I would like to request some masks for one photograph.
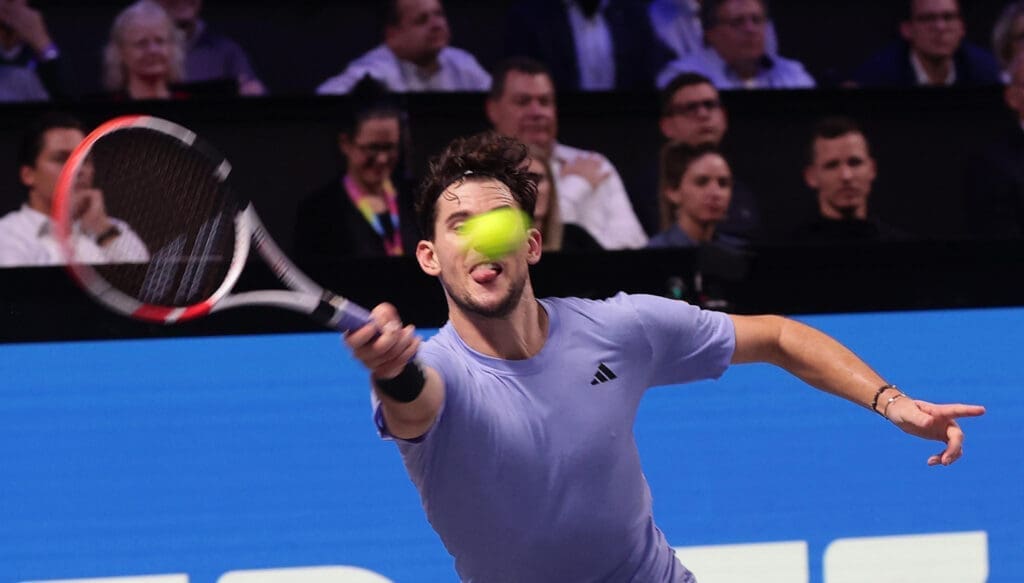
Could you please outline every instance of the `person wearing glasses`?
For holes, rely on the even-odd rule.
[[[682,73],[673,78],[661,94],[661,113],[659,121],[660,131],[669,144],[683,144],[693,148],[708,146],[720,148],[728,129],[728,116],[717,89],[708,77],[695,73]],[[717,230],[723,234],[748,241],[759,237],[761,229],[760,211],[754,193],[744,182],[732,177],[732,195],[725,220],[718,224]],[[660,185],[658,190],[663,191],[666,185]]]
[[[338,146],[344,161],[344,174],[310,195],[299,204],[294,237],[295,255],[298,263],[313,273],[322,262],[352,257],[376,257],[412,255],[419,237],[415,224],[410,193],[395,175],[402,150],[402,111],[390,104],[377,103],[360,109],[339,133]]]
[[[701,21],[704,33],[704,48],[669,63],[658,76],[658,87],[663,88],[677,75],[684,72],[696,72],[708,77],[718,89],[760,89],[813,88],[816,82],[801,63],[772,53],[767,49],[768,12],[765,0],[704,0],[701,5]]]
[[[991,53],[964,40],[966,31],[957,0],[908,0],[905,5],[902,21],[899,30],[902,38],[871,57],[853,73],[851,81],[856,85],[866,87],[950,86],[973,86],[994,85],[1000,83],[1000,70],[998,62]]]

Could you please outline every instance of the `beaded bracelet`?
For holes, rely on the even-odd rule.
[[[872,410],[880,415],[885,415],[877,410],[877,406],[879,398],[883,392],[889,389],[899,390],[895,385],[891,384],[885,384],[878,388],[874,396],[870,406]]]

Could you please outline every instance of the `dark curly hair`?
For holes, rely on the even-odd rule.
[[[466,180],[494,179],[506,185],[519,205],[529,216],[533,215],[536,202],[536,176],[527,170],[529,156],[526,146],[517,140],[491,131],[453,140],[442,153],[432,159],[417,196],[415,207],[421,234],[430,241],[434,238],[437,213],[437,201],[443,192],[455,183]]]

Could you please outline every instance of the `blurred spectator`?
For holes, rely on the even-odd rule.
[[[490,77],[473,56],[466,51],[449,46],[450,34],[448,22],[440,0],[387,0],[384,34],[384,43],[350,63],[342,73],[325,81],[316,91],[320,94],[340,94],[349,92],[356,83],[368,76],[384,84],[389,90],[398,92],[459,91],[486,91],[490,85]]]
[[[700,16],[701,0],[654,0],[650,3],[648,11],[652,27],[659,40],[667,47],[671,49],[677,59],[685,57],[704,48],[704,35]],[[776,54],[778,50],[776,33],[773,23],[769,20],[765,27],[767,54]]]
[[[494,128],[503,135],[514,137],[538,150],[551,161],[559,198],[559,207],[563,222],[580,225],[606,249],[636,248],[645,246],[647,237],[637,218],[618,172],[603,155],[566,146],[557,142],[557,112],[555,90],[550,74],[542,63],[527,58],[515,58],[501,63],[495,70],[494,81],[486,103],[486,113]]]
[[[646,90],[653,87],[656,74],[672,57],[668,49],[656,41],[643,3],[631,0],[521,0],[512,4],[506,19],[505,54],[509,57],[525,56],[545,63],[558,90]]]
[[[0,0],[0,101],[46,100],[50,97],[57,98],[66,98],[60,70],[62,60],[59,49],[50,36],[44,19],[41,13],[27,4],[27,0]]]
[[[397,187],[395,173],[403,148],[403,112],[392,105],[379,103],[360,109],[338,134],[338,144],[345,166],[343,174],[299,203],[294,241],[297,260],[304,265],[347,257],[375,257],[413,255],[419,239],[408,186],[401,181]]]
[[[36,121],[25,135],[18,155],[19,179],[27,191],[27,200],[19,209],[0,217],[0,267],[57,265],[64,261],[53,235],[50,216],[56,183],[66,161],[74,149],[84,138],[82,126],[76,119],[65,114],[49,114]],[[106,215],[102,192],[92,186],[90,168],[86,166],[75,189],[71,202],[77,221],[73,229],[72,242],[76,258],[85,263],[127,262],[148,260],[148,252],[143,242],[124,222]]]
[[[901,39],[873,56],[853,74],[853,82],[861,86],[915,86],[987,85],[1000,83],[999,66],[992,54],[964,40],[965,26],[957,0],[905,0],[904,18],[900,25]]]
[[[164,99],[187,97],[184,93],[171,86],[183,79],[184,45],[181,34],[163,8],[153,0],[138,0],[120,12],[114,20],[104,54],[104,86],[117,99]]]
[[[663,230],[649,241],[648,246],[653,248],[674,247],[691,247],[712,243],[735,247],[743,245],[740,240],[721,234],[716,227],[725,219],[730,201],[732,186],[732,175],[728,163],[712,144],[705,144],[694,147],[684,143],[666,144],[662,151],[661,159],[662,187],[661,198]]]
[[[253,70],[248,55],[236,42],[211,30],[205,21],[200,18],[203,0],[158,0],[184,35],[186,54],[184,80],[189,83],[228,81],[232,84],[237,84],[236,93],[245,96],[257,96],[266,94],[266,89]]]
[[[717,90],[707,77],[696,73],[683,73],[676,76],[661,93],[661,109],[660,128],[663,135],[670,143],[681,143],[694,147],[709,145],[719,148],[728,128],[728,116]],[[719,232],[748,240],[755,238],[760,230],[760,213],[755,195],[748,187],[733,176],[731,199],[727,218],[718,225]]]
[[[769,52],[767,39],[768,21],[767,7],[764,0],[703,0],[701,7],[701,18],[706,46],[700,50],[670,63],[658,76],[658,86],[664,88],[678,73],[695,72],[708,77],[718,89],[807,88],[816,86],[814,80],[799,62]]]
[[[993,29],[993,48],[1003,70],[1002,78],[1003,82],[1010,82],[1009,68],[1017,56],[1024,53],[1024,0],[1017,0],[1007,5],[998,19]]]
[[[1010,81],[1004,89],[1005,102],[1013,114],[1013,122],[1001,136],[979,155],[972,158],[968,167],[967,178],[966,214],[972,234],[983,237],[1003,238],[1010,237],[1019,238],[1024,236],[1024,54],[1018,54],[1010,66]]]
[[[867,139],[857,124],[848,118],[833,117],[821,120],[815,128],[808,154],[809,158],[803,174],[806,184],[817,192],[818,216],[795,231],[793,239],[798,242],[813,243],[896,239],[903,235],[898,230],[884,223],[869,212],[869,200],[877,173],[875,160],[871,156]]]
[[[537,197],[534,211],[533,226],[541,232],[543,249],[547,251],[600,251],[602,247],[584,229],[574,224],[567,224],[562,221],[558,205],[558,193],[552,177],[550,165],[542,153],[536,147],[530,147],[528,171],[536,176],[537,184]]]

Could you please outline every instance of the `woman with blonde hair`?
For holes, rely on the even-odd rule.
[[[154,0],[138,0],[120,12],[114,20],[104,54],[104,86],[118,99],[165,99],[186,97],[173,89],[173,84],[182,80],[184,67],[184,44],[180,33],[164,9]]]
[[[1017,56],[1024,53],[1024,0],[1017,0],[1006,5],[993,29],[993,49],[1003,69],[1003,81],[1009,82],[1010,76],[1008,72],[1012,63]]]
[[[534,227],[540,231],[542,236],[542,248],[546,251],[594,251],[603,249],[595,239],[579,225],[562,223],[557,187],[553,179],[550,163],[539,149],[530,147],[527,170],[536,176],[537,188],[537,196],[534,214]]]

